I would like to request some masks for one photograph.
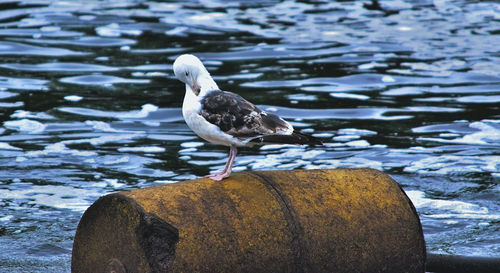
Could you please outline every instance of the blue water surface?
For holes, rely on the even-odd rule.
[[[500,56],[500,4],[493,1],[400,0],[380,1],[380,8],[369,1],[190,1],[168,2],[142,1],[4,1],[0,3],[0,272],[69,272],[73,237],[79,220],[86,208],[103,194],[196,178],[221,169],[227,159],[228,148],[207,143],[196,136],[184,123],[181,112],[184,86],[173,77],[172,62],[179,54],[192,53],[200,57],[222,89],[238,93],[266,110],[281,115],[298,129],[321,138],[326,145],[320,147],[282,146],[270,145],[242,150],[235,163],[234,171],[284,169],[352,168],[367,167],[382,170],[399,182],[415,205],[420,216],[429,252],[476,256],[500,256]]]

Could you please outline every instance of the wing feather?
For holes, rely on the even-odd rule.
[[[293,130],[292,126],[276,115],[265,112],[235,93],[217,90],[209,93],[202,98],[202,107],[200,114],[209,122],[219,127],[222,131],[226,133],[242,139],[255,137],[264,135],[283,134],[291,134]]]

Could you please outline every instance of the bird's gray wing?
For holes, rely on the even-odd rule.
[[[235,137],[243,139],[266,135],[281,134],[290,134],[293,129],[288,123],[276,115],[263,111],[237,94],[224,91],[216,90],[210,92],[203,97],[201,102],[202,106],[200,113],[207,121],[219,127],[222,131]]]

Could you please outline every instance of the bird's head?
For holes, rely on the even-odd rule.
[[[199,94],[201,89],[200,82],[200,78],[204,76],[210,77],[208,72],[200,60],[196,56],[189,54],[185,54],[178,57],[173,64],[173,68],[176,78],[188,85],[196,96]]]

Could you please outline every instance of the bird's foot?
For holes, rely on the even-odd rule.
[[[225,178],[229,177],[230,173],[231,172],[219,172],[221,173],[217,173],[204,176],[206,178],[212,179],[212,180],[216,181],[220,181],[224,179]]]

